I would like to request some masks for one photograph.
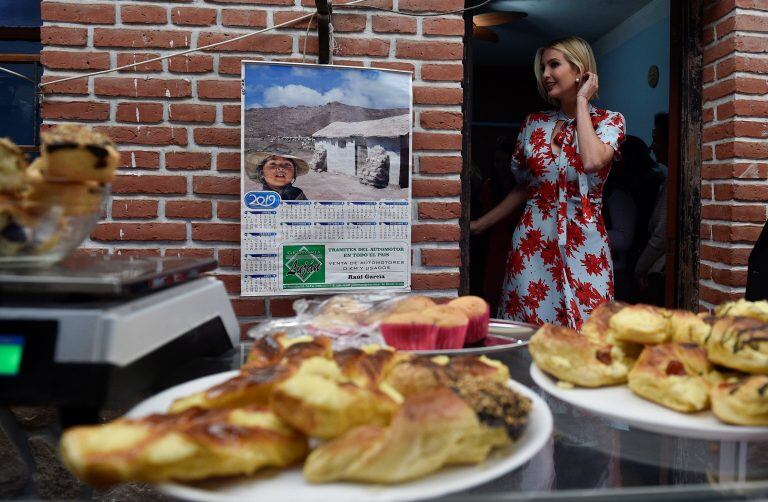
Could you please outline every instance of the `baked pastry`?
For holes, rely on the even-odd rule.
[[[638,304],[624,307],[610,318],[610,327],[616,340],[645,344],[663,343],[669,339],[669,322],[670,312],[665,309],[649,305]]]
[[[404,354],[398,353],[388,348],[383,348],[375,346],[368,346],[361,349],[351,348],[334,352],[332,357],[343,375],[359,387],[375,388],[382,384],[386,374],[397,364],[398,360],[408,357]]]
[[[23,248],[29,244],[30,236],[23,223],[22,215],[20,215],[21,209],[15,205],[5,205],[0,200],[0,256],[13,256],[19,253]]]
[[[485,300],[477,296],[463,296],[449,301],[448,306],[460,309],[469,319],[469,323],[466,334],[465,343],[475,343],[485,339],[487,337],[490,318],[490,307]]]
[[[629,305],[622,302],[605,302],[595,308],[587,319],[583,324],[580,332],[591,340],[596,343],[610,343],[609,340],[610,321],[612,317],[623,309]]]
[[[0,138],[0,193],[11,194],[17,194],[25,188],[26,182],[26,170],[28,166],[26,158],[20,148],[16,145],[8,138]]]
[[[439,305],[425,310],[422,315],[430,320],[437,328],[435,339],[434,349],[459,349],[463,347],[469,323],[469,317],[461,310],[448,305]]]
[[[105,486],[129,481],[158,482],[175,480],[186,481],[205,479],[210,477],[249,474],[268,466],[284,467],[303,459],[308,450],[307,438],[286,426],[270,411],[257,407],[231,409],[207,411],[192,408],[181,414],[165,415],[153,415],[140,419],[119,419],[103,425],[75,427],[64,432],[60,445],[61,457],[70,470],[83,480],[95,486]]]
[[[239,374],[228,380],[203,391],[177,399],[171,405],[169,412],[177,413],[193,407],[208,409],[235,407],[251,405],[267,405],[274,386],[292,375],[304,360],[314,357],[330,357],[332,352],[330,340],[324,337],[302,337],[290,339],[282,332],[275,335],[269,335],[256,340]]]
[[[724,317],[715,322],[710,333],[704,340],[708,355],[710,361],[729,368],[749,373],[768,374],[768,324],[756,319],[748,317]]]
[[[357,426],[365,424],[378,425],[386,425],[402,401],[402,397],[386,388],[371,386],[358,386],[342,373],[335,361],[316,357],[304,361],[294,374],[274,386],[270,400],[270,408],[285,422],[292,427],[310,436],[322,439],[332,439]]]
[[[709,408],[709,397],[710,383],[707,378],[712,369],[707,359],[706,350],[694,344],[671,343],[646,346],[628,377],[629,389],[644,398],[669,408],[684,412],[695,412]]]
[[[387,344],[397,349],[404,350],[433,350],[436,346],[438,328],[433,319],[422,312],[406,312],[387,315],[382,321],[380,327],[381,332]]]
[[[106,136],[94,131],[88,127],[73,124],[57,126],[41,134],[42,146],[41,150],[44,163],[41,166],[44,177],[50,180],[71,181],[93,181],[103,183],[107,183],[113,180],[119,160],[119,154],[111,140]]]
[[[510,440],[504,428],[496,426],[486,426],[467,402],[449,390],[443,388],[408,398],[388,426],[364,426],[353,429],[343,436],[318,447],[308,456],[303,472],[307,480],[314,483],[320,483],[343,480],[383,483],[397,483],[421,477],[450,464],[476,463],[485,459],[492,448],[508,444]]]
[[[724,317],[729,316],[734,317],[739,316],[744,317],[748,317],[768,323],[768,301],[763,300],[754,302],[741,299],[734,302],[727,302],[715,308],[715,316],[720,317]]]
[[[534,361],[540,369],[561,380],[585,387],[598,387],[625,383],[630,368],[624,354],[612,345],[596,343],[589,338],[570,329],[545,323],[530,339],[529,350]]]
[[[430,297],[417,295],[410,296],[407,296],[397,301],[389,313],[393,313],[420,312],[436,305],[436,303]]]
[[[717,318],[703,314],[696,314],[690,311],[676,310],[672,310],[670,318],[670,333],[672,342],[685,343],[692,343],[700,346],[704,346],[704,340],[708,335],[711,330],[713,325]]]
[[[743,378],[735,382],[724,382],[713,387],[711,392],[712,410],[715,415],[724,422],[739,425],[768,426],[768,376],[760,375],[756,375]]]
[[[57,182],[44,179],[38,179],[30,182],[28,191],[25,198],[30,204],[30,211],[36,214],[43,214],[50,211],[55,206],[61,207],[64,215],[72,216],[100,213],[105,188],[97,182]]]

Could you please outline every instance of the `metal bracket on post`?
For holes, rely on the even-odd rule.
[[[318,53],[318,64],[329,64],[331,53],[330,28],[330,22],[332,11],[331,0],[315,0],[317,12]]]

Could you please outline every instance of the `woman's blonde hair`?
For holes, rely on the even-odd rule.
[[[568,62],[582,74],[587,72],[596,73],[597,67],[593,51],[588,42],[581,38],[576,36],[571,36],[559,39],[539,48],[536,53],[534,63],[534,70],[537,80],[537,84],[538,90],[543,99],[554,105],[559,105],[558,100],[549,97],[547,91],[542,82],[543,77],[542,60],[544,51],[548,49],[553,49],[562,52]]]

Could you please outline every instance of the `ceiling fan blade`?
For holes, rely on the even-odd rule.
[[[494,26],[500,25],[516,21],[523,18],[527,17],[527,13],[523,12],[516,12],[511,11],[507,12],[489,12],[475,15],[472,19],[474,24],[481,27]]]
[[[499,39],[498,35],[494,31],[489,28],[473,25],[473,38],[480,40],[487,41],[493,43],[498,43]]]

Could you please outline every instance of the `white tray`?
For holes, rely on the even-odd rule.
[[[690,414],[678,412],[644,399],[634,393],[625,385],[596,388],[585,388],[577,387],[568,389],[557,386],[557,380],[539,369],[536,365],[532,364],[530,370],[531,376],[536,384],[549,394],[567,403],[595,414],[615,420],[648,431],[682,437],[707,440],[768,440],[768,427],[758,427],[731,425],[721,422],[709,411]]]
[[[186,485],[174,483],[161,484],[157,487],[166,494],[182,499],[196,501],[220,501],[289,500],[293,502],[308,500],[315,502],[370,501],[402,501],[436,497],[463,490],[485,483],[521,466],[543,448],[552,432],[553,420],[549,408],[539,396],[525,386],[510,380],[509,387],[531,399],[532,405],[528,426],[520,439],[509,447],[493,452],[485,462],[479,465],[444,468],[428,477],[393,486],[352,483],[309,484],[303,478],[300,467],[281,470],[273,469],[261,472],[255,476],[237,478],[230,480]],[[236,375],[238,371],[230,371],[201,378],[173,387],[142,402],[127,413],[126,417],[137,418],[150,414],[166,412],[171,402],[177,398],[207,389]]]

